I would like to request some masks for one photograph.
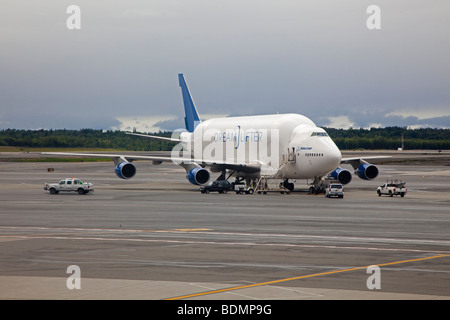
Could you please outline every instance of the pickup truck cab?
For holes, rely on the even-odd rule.
[[[51,194],[57,194],[60,192],[76,192],[80,195],[95,191],[94,190],[93,184],[88,182],[84,182],[79,179],[75,178],[67,178],[62,180],[58,183],[50,183],[52,184],[45,183],[44,190],[49,190]]]
[[[377,188],[377,193],[380,197],[382,194],[391,196],[392,197],[395,195],[400,195],[401,197],[405,196],[407,192],[407,188],[406,187],[405,182],[390,181],[382,185]]]

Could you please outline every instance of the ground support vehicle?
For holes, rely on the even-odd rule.
[[[249,194],[253,194],[254,192],[254,188],[251,188],[253,187],[247,185],[243,182],[237,182],[235,183],[234,184],[234,190],[236,193],[237,194],[244,194],[242,193]]]
[[[75,178],[67,178],[62,180],[58,183],[45,183],[44,190],[48,190],[52,194],[57,194],[60,192],[76,192],[81,195],[89,193],[94,191],[94,187],[92,183],[84,182],[79,179]]]
[[[227,193],[230,189],[231,191],[232,187],[230,183],[226,180],[216,180],[212,182],[211,182],[204,186],[201,186],[199,190],[203,193],[209,194],[208,193],[216,191],[220,193]]]
[[[392,197],[395,195],[399,195],[402,197],[406,196],[407,190],[406,183],[402,181],[395,180],[391,180],[382,185],[377,188],[377,192],[378,196],[385,195],[390,195],[388,196]]]
[[[265,176],[261,176],[258,180],[254,182],[255,187],[254,190],[259,194],[266,194],[269,192],[279,192],[282,194],[289,194],[293,189],[293,183],[292,186],[292,190],[286,187],[286,184],[282,182],[277,186],[274,186],[274,181],[278,180],[276,179]]]
[[[339,198],[343,198],[344,196],[344,189],[341,183],[330,183],[328,187],[325,190],[325,197],[329,198],[334,196]]]

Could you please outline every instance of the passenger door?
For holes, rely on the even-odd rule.
[[[61,180],[59,183],[59,190],[61,191],[65,191],[66,189],[66,182],[65,180]]]
[[[66,180],[66,191],[70,191],[74,189],[73,181],[71,180]]]

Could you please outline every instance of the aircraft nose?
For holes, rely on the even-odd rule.
[[[334,147],[332,151],[332,156],[335,161],[340,163],[342,158],[342,156],[341,152],[337,146],[335,144]]]
[[[331,168],[332,167],[334,168],[330,170],[333,170],[339,166],[341,162],[342,156],[341,152],[338,147],[337,147],[333,141],[329,141],[331,142],[328,149],[329,150],[327,158]]]

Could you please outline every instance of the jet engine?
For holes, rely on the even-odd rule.
[[[352,180],[352,176],[351,172],[345,169],[339,168],[338,168],[331,172],[329,176],[334,179],[338,181],[342,184],[348,184]]]
[[[118,177],[124,179],[129,179],[133,177],[136,173],[136,169],[134,165],[129,162],[120,162],[115,168],[115,172]]]
[[[377,177],[379,172],[377,167],[375,165],[367,163],[363,163],[365,164],[361,164],[355,172],[360,178],[365,180],[369,180],[373,179]]]
[[[207,183],[209,181],[210,177],[209,171],[205,169],[200,167],[196,167],[196,168],[191,169],[188,173],[186,177],[189,181],[191,183],[195,185],[203,185]]]

